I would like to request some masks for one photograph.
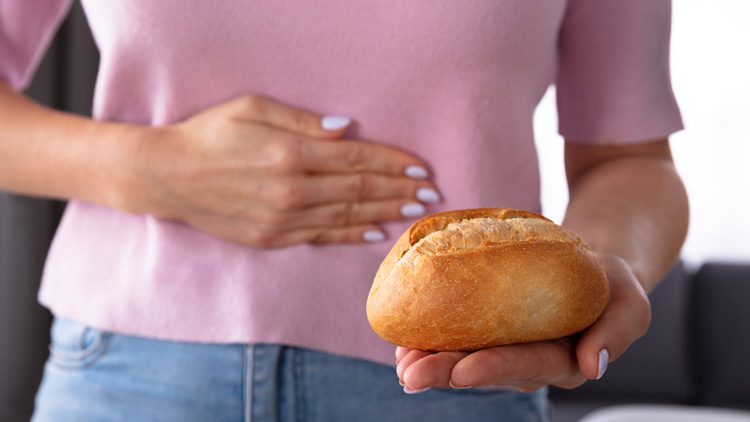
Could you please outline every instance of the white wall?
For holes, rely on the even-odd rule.
[[[671,142],[675,161],[686,185],[691,205],[691,223],[687,241],[683,249],[683,259],[692,268],[706,261],[737,261],[750,262],[750,23],[750,0],[673,0],[672,54],[671,59],[673,85],[687,129],[671,136]],[[535,117],[535,126],[542,170],[542,204],[545,215],[557,222],[561,222],[568,199],[562,160],[563,142],[556,132],[557,127],[554,89],[550,89],[538,108]]]

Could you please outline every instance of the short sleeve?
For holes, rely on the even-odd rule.
[[[23,89],[29,84],[43,54],[57,29],[69,10],[72,0],[0,0],[0,78],[9,84],[13,88],[18,90]]]
[[[568,9],[561,27],[559,39],[559,64],[556,84],[560,134],[571,141],[595,144],[622,144],[663,138],[683,128],[681,117],[671,85],[669,63],[669,50],[671,23],[671,0],[569,0]]]

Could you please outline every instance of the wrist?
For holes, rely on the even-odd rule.
[[[101,187],[104,194],[103,201],[107,206],[133,214],[159,214],[156,205],[154,187],[150,174],[149,149],[162,135],[162,128],[134,125],[118,125],[113,131],[116,135],[106,150],[107,156],[102,162],[109,163],[108,186]]]
[[[643,265],[638,265],[638,262],[633,262],[618,254],[605,251],[595,251],[602,260],[606,267],[611,266],[617,266],[627,268],[627,271],[631,273],[640,286],[646,294],[652,290],[655,284],[653,278],[655,277],[650,277],[648,272]]]

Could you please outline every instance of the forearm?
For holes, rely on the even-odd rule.
[[[147,128],[140,126],[97,121],[53,110],[38,104],[11,89],[0,81],[0,176],[0,189],[26,195],[64,199],[77,199],[118,208],[125,208],[128,185],[132,183],[132,169],[140,140]]]
[[[688,220],[688,203],[684,187],[675,169],[667,145],[665,154],[627,154],[600,161],[587,167],[574,165],[569,170],[570,200],[564,225],[577,233],[599,253],[607,253],[619,256],[627,262],[647,293],[655,286],[674,263],[686,235]],[[576,162],[569,157],[565,160]]]

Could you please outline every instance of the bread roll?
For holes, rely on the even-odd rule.
[[[505,208],[479,208],[439,213],[421,218],[403,234],[383,261],[376,275],[367,300],[367,317],[376,333],[393,344],[430,351],[471,351],[495,346],[560,338],[580,331],[592,324],[600,315],[609,300],[608,284],[601,261],[588,245],[572,232],[535,213]]]

